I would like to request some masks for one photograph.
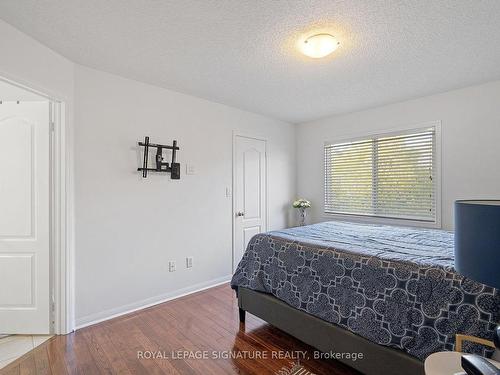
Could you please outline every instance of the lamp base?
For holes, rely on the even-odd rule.
[[[500,375],[500,370],[486,359],[480,356],[471,354],[461,356],[461,365],[468,375]],[[495,352],[492,358],[495,360],[499,352],[500,346],[500,326],[497,326],[494,331],[493,341],[496,348]]]
[[[461,365],[467,374],[472,375],[500,375],[500,370],[487,360],[481,356],[470,354],[461,356]]]
[[[494,337],[493,339],[496,349],[492,356],[492,360],[493,359],[500,362],[500,326],[497,326],[494,332]]]

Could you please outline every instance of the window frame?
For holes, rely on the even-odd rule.
[[[324,142],[323,147],[323,170],[322,211],[324,219],[333,220],[343,220],[364,223],[381,224],[435,228],[441,228],[442,195],[441,188],[441,121],[431,121],[414,124],[360,134],[344,135]],[[395,136],[409,134],[421,131],[430,128],[434,128],[435,134],[435,195],[436,201],[434,221],[427,221],[411,219],[387,217],[364,214],[334,213],[326,212],[325,198],[326,190],[326,160],[324,156],[326,146],[339,143],[360,141],[369,138]]]

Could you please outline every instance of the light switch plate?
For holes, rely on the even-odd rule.
[[[196,174],[196,168],[194,164],[186,164],[186,174],[188,175],[192,175]]]
[[[170,261],[169,264],[169,272],[173,272],[176,271],[176,262],[174,261]]]

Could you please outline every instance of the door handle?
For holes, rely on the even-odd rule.
[[[236,215],[238,217],[243,217],[244,216],[244,212],[240,211],[238,211]]]

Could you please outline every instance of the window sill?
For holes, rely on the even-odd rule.
[[[371,216],[355,215],[343,214],[327,213],[323,212],[322,217],[329,220],[337,220],[353,222],[360,223],[372,224],[393,225],[397,226],[418,227],[436,229],[441,229],[441,224],[439,220],[432,222],[421,221],[417,220],[405,219],[390,218]]]

